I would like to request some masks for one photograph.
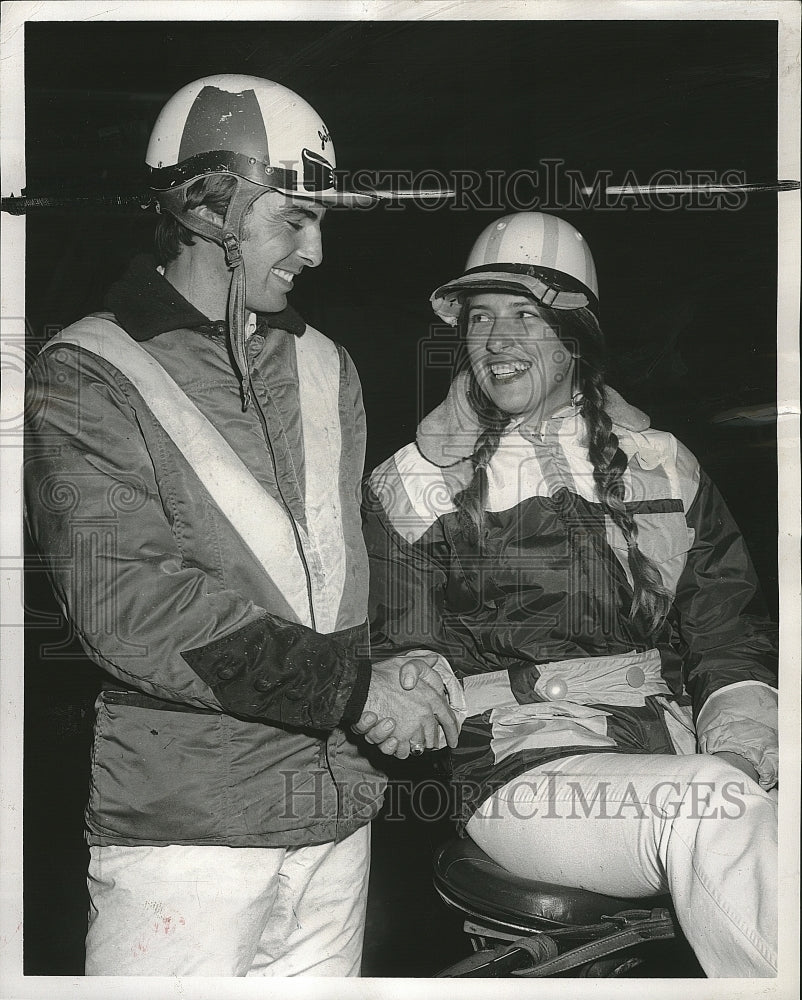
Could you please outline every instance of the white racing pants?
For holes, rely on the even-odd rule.
[[[367,825],[341,842],[298,848],[235,848],[220,846],[108,846],[91,848],[89,870],[90,918],[86,949],[86,975],[189,976],[358,976],[360,971],[369,869],[370,839]]]
[[[670,891],[680,925],[708,977],[773,977],[777,975],[777,799],[726,762],[707,755],[669,756],[596,753],[566,758],[533,770],[509,782],[481,805],[467,825],[467,832],[488,855],[516,875],[627,898],[643,897]]]

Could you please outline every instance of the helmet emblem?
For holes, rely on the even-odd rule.
[[[320,155],[305,148],[302,150],[303,172],[303,186],[306,191],[319,191],[334,188],[335,184],[334,170],[330,162]]]

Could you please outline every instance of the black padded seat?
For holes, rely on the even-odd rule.
[[[631,899],[611,897],[586,890],[570,888],[556,884],[525,879],[512,874],[488,856],[468,837],[449,841],[437,851],[434,862],[434,885],[446,900],[478,918],[484,917],[516,927],[543,929],[565,926],[581,926],[599,922],[603,916],[613,915],[623,910],[651,908],[655,906],[671,907],[670,897],[666,896]]]

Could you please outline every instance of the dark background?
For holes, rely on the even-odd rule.
[[[776,178],[777,120],[776,22],[744,22],[376,22],[60,23],[26,24],[27,191],[31,194],[117,194],[144,190],[140,169],[150,129],[163,102],[182,85],[205,74],[232,72],[269,77],[299,92],[321,113],[334,139],[340,169],[510,172],[556,158],[590,180],[598,170],[646,184],[656,171],[742,171],[749,182]],[[777,606],[777,510],[775,424],[750,421],[711,422],[722,411],[776,400],[776,194],[753,194],[736,210],[699,205],[666,212],[630,198],[620,210],[564,206],[559,213],[585,234],[597,260],[604,326],[612,353],[611,383],[691,448],[722,489],[749,543],[772,610]],[[420,414],[437,403],[447,381],[442,372],[424,376],[419,360],[432,333],[428,297],[434,286],[459,273],[472,241],[489,221],[505,212],[486,176],[476,195],[486,206],[428,210],[409,205],[354,212],[330,212],[324,225],[326,261],[300,281],[292,301],[310,322],[350,349],[362,377],[369,427],[368,469],[411,439]],[[25,784],[25,974],[80,974],[86,907],[82,826],[96,672],[82,661],[58,616],[33,552],[27,582]],[[31,354],[53,332],[101,305],[103,292],[134,251],[149,248],[154,215],[135,210],[41,210],[28,216],[26,273]],[[394,822],[386,817],[374,825],[374,867],[364,973],[377,976],[427,975],[464,954],[460,925],[430,889],[429,852],[449,831],[444,823]],[[393,772],[426,776],[426,763]]]

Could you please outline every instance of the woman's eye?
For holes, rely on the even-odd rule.
[[[470,317],[470,323],[474,324],[487,322],[489,319],[489,317],[483,314],[475,314]]]
[[[518,314],[518,318],[532,319],[536,318],[536,314],[532,311],[528,310],[521,310]]]
[[[302,229],[302,225],[298,223],[295,223],[287,219],[288,226],[294,231],[299,231]]]

